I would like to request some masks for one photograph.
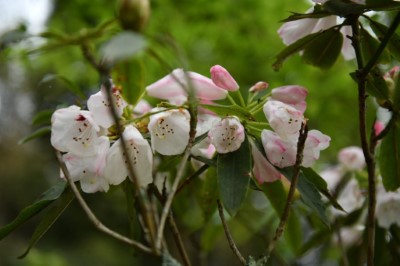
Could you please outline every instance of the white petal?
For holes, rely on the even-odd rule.
[[[296,161],[296,157],[297,147],[295,142],[287,140],[282,139],[278,134],[269,130],[263,130],[261,136],[262,141],[268,160],[273,164],[281,168],[294,165]]]
[[[238,150],[243,142],[245,138],[245,133],[244,128],[240,122],[236,117],[227,117],[222,119],[219,123],[215,124],[213,128],[209,131],[208,135],[217,152],[220,153],[227,153]]]
[[[265,182],[273,182],[280,179],[282,174],[273,167],[264,156],[252,142],[251,144],[253,161],[254,163],[253,169],[253,173],[259,184],[261,184]]]

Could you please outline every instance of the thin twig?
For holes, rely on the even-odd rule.
[[[230,247],[233,252],[243,265],[246,265],[247,262],[246,261],[238,249],[235,243],[228,227],[225,219],[224,214],[223,208],[221,203],[218,199],[217,201],[218,211],[225,233],[227,239]]]
[[[67,168],[60,152],[56,150],[56,156],[62,171],[71,188],[83,210],[86,214],[91,222],[94,224],[95,228],[104,233],[118,240],[134,247],[146,253],[151,254],[153,253],[150,248],[138,242],[128,238],[110,229],[103,224],[95,215],[85,201],[80,193],[78,189],[72,180],[69,172]]]
[[[179,186],[176,193],[177,194],[181,191],[182,191],[183,188],[190,183],[197,177],[207,170],[210,166],[206,164],[205,164],[199,168],[196,172],[185,179]]]
[[[288,218],[289,218],[290,210],[293,200],[300,172],[301,166],[303,159],[303,152],[308,132],[308,128],[305,121],[304,121],[301,126],[298,139],[297,148],[296,161],[294,167],[294,171],[288,195],[285,206],[283,212],[281,216],[280,222],[277,228],[274,236],[268,248],[267,257],[273,251],[277,242],[283,234]]]

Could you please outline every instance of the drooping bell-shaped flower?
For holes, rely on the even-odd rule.
[[[102,86],[101,90],[95,94],[90,96],[87,102],[88,108],[97,124],[105,128],[109,128],[111,126],[115,123],[114,119],[112,115],[111,104],[108,99],[108,97],[105,86]],[[127,105],[126,101],[123,98],[121,92],[118,88],[113,86],[111,90],[112,90],[112,100],[115,106],[117,113],[118,117],[122,115],[124,109]]]
[[[217,153],[227,153],[235,151],[239,149],[245,138],[245,131],[243,126],[237,117],[226,117],[219,122],[215,124],[211,130],[209,131],[208,136],[211,142],[215,146]]]
[[[207,133],[214,125],[220,121],[220,119],[218,116],[207,114],[199,114],[197,118],[196,137],[202,136],[202,135]],[[216,150],[213,144],[211,144],[211,140],[207,137],[206,137],[198,143],[193,146],[191,152],[192,155],[206,158],[211,159],[215,153]]]
[[[365,166],[366,165],[363,152],[361,148],[354,146],[350,146],[352,147],[347,147],[340,150],[338,156],[339,162],[348,170],[352,170],[357,171],[362,170]]]
[[[96,154],[97,150],[98,133],[100,128],[94,120],[91,112],[82,110],[77,106],[74,105],[69,107],[56,110],[53,114],[51,119],[52,123],[51,132],[51,145],[61,152],[68,152],[80,156],[92,156]]]
[[[309,167],[313,165],[315,161],[319,159],[320,155],[320,151],[325,149],[329,146],[331,138],[317,130],[310,130],[308,133],[303,152],[303,157],[302,166],[307,167]],[[297,140],[294,142],[297,147]],[[297,153],[297,149],[296,147],[296,151]]]
[[[214,65],[216,66],[211,67],[210,72],[212,81],[219,87],[229,91],[237,91],[239,88],[239,86],[235,80],[227,70],[223,67],[219,65]]]
[[[281,168],[290,166],[294,165],[296,161],[296,157],[297,145],[295,141],[282,139],[278,134],[272,131],[268,130],[263,130],[261,136],[262,141],[264,148],[266,154],[268,159],[272,164]]]
[[[267,182],[273,182],[280,179],[281,177],[281,173],[275,169],[275,168],[264,156],[259,150],[254,143],[251,142],[252,155],[253,159],[253,173],[259,184],[261,184]]]
[[[280,101],[287,104],[292,106],[303,113],[304,113],[305,109],[306,109],[307,105],[305,100],[308,94],[308,90],[303,87],[296,85],[286,85],[288,86],[284,86],[276,88],[271,91],[271,98],[274,100]]]
[[[226,98],[227,91],[215,85],[211,79],[197,73],[183,70],[184,69],[175,69],[172,73],[146,87],[148,95],[156,98],[168,100],[172,103],[178,105],[182,104],[187,100],[188,94],[188,90],[193,89],[197,98],[200,100],[218,100]]]
[[[291,106],[280,101],[268,100],[264,106],[263,110],[266,117],[270,125],[274,130],[276,132],[283,138],[289,138],[294,135],[298,134],[304,119],[302,112]]]
[[[169,110],[159,113],[150,116],[150,120],[148,126],[150,132],[151,138],[151,145],[153,150],[163,155],[177,155],[183,153],[187,145],[189,140],[190,122],[190,115],[188,111],[184,109],[180,109],[178,110]],[[158,108],[155,108],[151,111],[153,112],[159,111],[163,109]]]
[[[145,186],[153,182],[152,174],[153,158],[152,152],[149,144],[135,127],[128,125],[123,132],[123,136],[129,156],[128,157],[124,153],[122,147],[121,139],[118,140],[112,145],[107,154],[107,165],[105,169],[105,176],[109,183],[115,185],[122,183],[129,174],[128,165],[128,158],[130,159],[136,180],[140,186]]]
[[[393,192],[389,191],[385,191],[382,185],[379,185],[377,189],[377,196],[376,215],[377,221],[379,226],[388,230],[392,224],[397,224],[395,225],[400,226],[400,215],[399,217],[400,209],[400,191],[398,190]]]
[[[67,153],[63,155],[63,159],[66,165],[69,172],[71,178],[73,182],[80,181],[82,191],[88,193],[92,193],[100,191],[108,192],[109,186],[109,182],[105,179],[104,175],[104,171],[106,164],[106,158],[107,152],[109,148],[110,143],[108,138],[104,136],[99,138],[96,144],[96,153],[92,156],[82,157],[71,153]],[[61,176],[64,177],[63,173]]]

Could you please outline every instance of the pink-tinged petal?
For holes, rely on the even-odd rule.
[[[148,95],[156,98],[163,99],[167,100],[172,99],[179,97],[187,97],[187,93],[184,88],[186,86],[186,82],[182,82],[186,79],[184,73],[182,69],[175,69],[172,73],[168,75],[146,87],[146,92],[147,90]]]
[[[125,128],[123,135],[131,162],[135,177],[140,186],[144,187],[153,182],[152,171],[153,161],[153,157],[150,145],[143,137],[137,129],[130,125]],[[117,185],[123,182],[129,174],[127,157],[124,155],[121,142],[119,138],[111,147],[107,155],[107,165],[105,171],[105,175],[110,184]]]
[[[281,173],[275,169],[275,168],[264,156],[252,142],[251,144],[253,161],[254,163],[253,169],[253,173],[259,184],[261,184],[267,182],[273,182],[277,180],[281,179]]]
[[[283,102],[287,104],[294,104],[305,101],[306,98],[308,94],[308,90],[306,88],[296,85],[286,85],[288,86],[284,86],[276,88],[271,91],[271,95],[272,99]]]
[[[237,117],[227,117],[222,119],[219,123],[215,124],[213,128],[209,131],[208,136],[211,142],[215,147],[216,151],[219,153],[227,153],[235,151],[239,149],[245,138],[245,132],[244,128]]]
[[[374,125],[375,136],[376,135],[377,136],[383,131],[385,127],[384,123],[380,121],[376,121]]]
[[[78,106],[72,106],[56,110],[53,114],[51,119],[52,123],[51,144],[58,150],[64,152],[70,152],[76,155],[83,156],[93,156],[96,152],[95,144],[98,139],[98,133],[100,130],[99,126],[95,123],[91,113],[88,111],[82,111]]]
[[[180,109],[178,110],[170,110],[153,115],[150,117],[150,121],[148,127],[151,137],[151,143],[153,150],[161,154],[166,155],[177,155],[183,153],[187,145],[189,140],[190,122],[190,115],[188,111],[184,109]],[[159,108],[155,108],[154,111],[160,110]]]
[[[363,152],[361,148],[356,146],[352,146],[341,149],[339,152],[338,157],[339,162],[347,169],[350,170],[362,170],[365,166],[366,165]]]
[[[214,155],[216,151],[215,147],[211,143],[209,138],[206,138],[204,139],[192,147],[191,154],[194,156],[203,157],[209,159],[211,159]]]
[[[250,93],[253,93],[262,91],[268,89],[269,85],[268,83],[263,81],[260,81],[258,82],[252,86],[249,90]]]
[[[270,126],[283,138],[290,138],[294,135],[298,134],[301,127],[302,122],[304,121],[304,117],[302,112],[291,106],[282,102],[273,100],[269,100],[264,106],[263,110],[266,117],[269,122]]]
[[[105,86],[102,86],[101,90],[95,94],[90,96],[87,103],[89,111],[92,113],[93,117],[97,124],[105,128],[108,128],[114,124],[114,119],[111,112],[111,105],[108,100],[108,97]],[[121,94],[120,90],[113,86],[112,91],[112,96],[118,116],[122,116],[123,110],[127,105]]]
[[[310,130],[307,137],[303,153],[303,159],[302,166],[307,167],[309,167],[313,165],[316,160],[318,160],[320,155],[320,151],[325,149],[329,146],[330,142],[330,137],[321,133],[320,131],[316,130]],[[297,146],[297,142],[296,140],[296,144]]]
[[[229,91],[236,91],[239,89],[239,85],[237,83],[234,79],[226,69],[219,65],[215,65],[210,69],[211,77],[212,81],[219,87],[225,89]]]
[[[140,116],[145,114],[151,111],[152,108],[150,104],[145,100],[141,99],[136,105],[133,110],[134,115],[136,116]]]
[[[264,148],[266,154],[268,159],[272,164],[281,168],[294,165],[296,160],[296,154],[297,148],[296,143],[289,140],[285,140],[281,138],[278,134],[269,130],[263,130],[261,136],[262,141]]]
[[[343,35],[343,43],[342,47],[341,52],[345,60],[351,60],[355,58],[355,54],[353,46],[351,40],[346,36],[352,36],[352,33],[351,26],[343,26],[340,31]]]

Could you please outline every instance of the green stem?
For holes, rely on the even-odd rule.
[[[228,101],[229,100],[232,105],[238,106],[238,105],[235,101],[229,94],[228,92],[227,97]]]
[[[246,106],[244,99],[240,91],[241,90],[236,90],[238,91],[233,92],[238,96],[239,100],[241,106],[244,107]]]

